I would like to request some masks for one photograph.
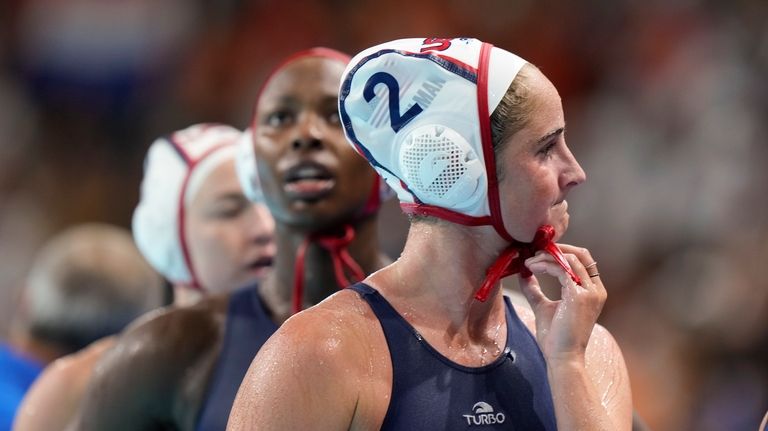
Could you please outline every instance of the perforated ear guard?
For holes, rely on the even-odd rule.
[[[487,184],[483,162],[467,140],[457,131],[444,125],[436,124],[424,124],[410,131],[399,146],[399,169],[403,176],[403,180],[421,201],[441,206],[448,206],[459,211],[471,210],[481,204],[487,194]]]
[[[236,164],[236,170],[239,182],[243,190],[244,195],[252,202],[263,202],[263,194],[256,164],[256,159],[253,147],[252,133],[251,129],[245,129],[237,143]]]

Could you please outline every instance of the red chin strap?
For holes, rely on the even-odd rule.
[[[354,281],[361,281],[365,278],[365,274],[359,265],[348,252],[348,247],[354,239],[355,235],[355,229],[350,225],[344,226],[344,234],[340,237],[335,237],[330,235],[312,234],[307,237],[298,249],[295,266],[294,278],[293,301],[293,313],[299,313],[303,308],[304,270],[305,254],[310,243],[315,243],[328,251],[332,258],[335,276],[339,289],[342,289],[352,284],[346,275],[345,270],[351,273]]]
[[[556,261],[570,276],[577,284],[581,285],[581,280],[573,271],[561,251],[553,241],[555,234],[554,228],[549,225],[544,225],[538,228],[533,241],[527,244],[516,241],[507,231],[504,225],[501,210],[499,189],[495,169],[496,164],[490,126],[490,113],[488,107],[488,79],[489,65],[492,45],[483,42],[480,53],[478,68],[477,97],[478,115],[481,120],[481,125],[480,129],[488,181],[488,190],[491,224],[503,238],[512,241],[512,245],[506,248],[486,272],[486,277],[481,287],[475,294],[475,298],[482,302],[486,301],[491,290],[502,278],[519,272],[525,277],[531,277],[531,272],[524,266],[524,261],[528,258],[534,256],[537,251],[545,251],[553,256]]]
[[[539,251],[544,251],[552,255],[558,264],[565,269],[575,283],[581,285],[581,280],[573,271],[562,252],[553,241],[555,230],[551,225],[544,225],[538,228],[533,242],[525,244],[520,243],[512,245],[505,249],[487,271],[485,279],[480,289],[476,292],[475,299],[485,303],[492,288],[503,278],[513,274],[519,273],[526,278],[533,275],[524,264],[525,260],[533,256]]]

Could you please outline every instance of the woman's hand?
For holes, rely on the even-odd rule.
[[[550,254],[541,252],[535,256],[526,260],[525,265],[534,275],[527,278],[519,276],[521,289],[532,308],[536,318],[537,339],[548,364],[556,361],[575,362],[584,364],[586,348],[591,334],[607,296],[604,286],[597,273],[597,268],[588,250],[564,244],[558,244],[573,270],[582,281],[582,286],[578,286]],[[556,301],[551,300],[544,295],[535,274],[547,274],[557,278],[561,285],[561,299]]]

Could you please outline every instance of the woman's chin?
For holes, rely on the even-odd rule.
[[[554,222],[550,224],[554,227],[555,233],[554,240],[555,242],[559,241],[562,236],[567,232],[569,224],[569,218],[566,212],[565,216],[556,221],[552,221]]]

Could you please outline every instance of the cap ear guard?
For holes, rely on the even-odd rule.
[[[486,197],[487,184],[483,162],[469,143],[458,131],[445,125],[427,124],[415,128],[407,133],[399,147],[399,169],[416,198],[423,203],[460,210],[471,209]]]
[[[264,198],[258,173],[256,163],[256,159],[253,147],[252,133],[252,129],[246,129],[238,141],[235,160],[236,162],[236,170],[239,182],[243,190],[244,195],[252,202],[263,202]]]

